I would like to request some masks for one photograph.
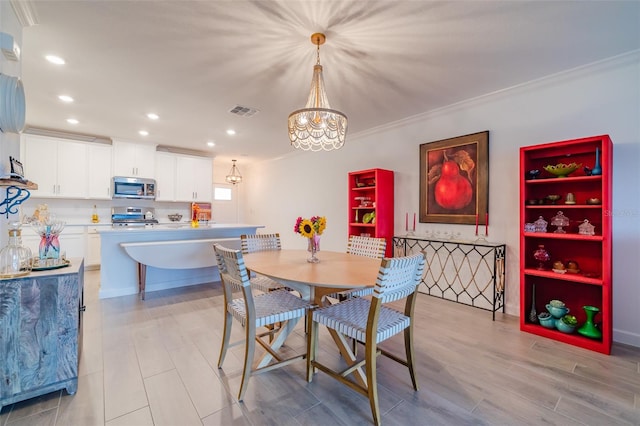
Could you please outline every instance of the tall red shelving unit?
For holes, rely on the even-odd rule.
[[[366,234],[372,237],[385,238],[387,242],[385,257],[391,257],[393,253],[394,213],[394,171],[375,168],[366,170],[350,172],[348,176],[349,212],[349,236],[354,235],[358,236]],[[374,222],[364,223],[365,215],[375,211],[375,218]],[[361,196],[369,200],[360,200]]]
[[[609,135],[603,135],[520,148],[520,330],[610,355],[612,339],[612,236],[611,227],[612,191],[612,143]],[[548,329],[528,319],[533,302],[538,313],[546,311],[545,306],[552,299],[562,300],[578,320],[578,329],[586,320],[584,305],[597,306],[600,310],[594,320],[602,333],[602,338],[596,339],[585,337],[578,333],[565,334],[555,329]],[[575,162],[591,168],[596,164],[596,148],[600,153],[601,175],[588,175],[581,167],[567,177],[556,177],[544,170],[544,166]],[[551,258],[547,269],[539,271],[533,253],[540,244],[544,245]],[[557,273],[550,268],[557,259],[565,263],[570,260],[577,262],[580,269],[578,273]],[[556,227],[551,225],[551,219],[560,211],[571,220],[566,233],[554,233]],[[547,232],[525,232],[525,224],[534,222],[541,216],[549,223]],[[578,227],[586,218],[595,228],[595,235],[580,235]],[[534,200],[544,200],[546,196],[553,194],[561,195],[561,199],[554,204],[532,204]],[[575,204],[564,204],[567,192],[575,195]],[[531,170],[540,170],[541,174],[533,180],[528,173]],[[588,204],[587,199],[600,199],[602,204]],[[531,299],[535,283],[535,302]]]

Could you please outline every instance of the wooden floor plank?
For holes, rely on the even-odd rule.
[[[0,426],[27,424],[61,425],[78,424],[119,426],[124,425],[200,424],[209,425],[326,425],[371,425],[371,413],[366,398],[319,372],[311,383],[306,382],[304,361],[251,378],[244,403],[236,402],[244,350],[243,344],[229,350],[223,369],[217,369],[224,305],[220,282],[148,293],[144,302],[135,295],[103,300],[98,299],[99,271],[85,272],[85,332],[78,393],[72,397],[60,391],[5,407],[0,414]],[[382,420],[385,425],[425,424],[434,425],[549,424],[640,425],[640,349],[614,343],[611,357],[519,331],[518,318],[498,313],[494,322],[489,312],[419,294],[416,305],[415,351],[419,391],[413,391],[407,368],[381,356],[378,360],[378,377]],[[337,368],[344,364],[326,330],[321,328],[319,354],[325,363]],[[302,321],[281,351],[293,354],[305,352],[305,336]],[[231,340],[244,339],[244,329],[235,321]],[[383,344],[402,349],[402,336],[395,336]]]

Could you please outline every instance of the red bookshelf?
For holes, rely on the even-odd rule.
[[[348,176],[348,188],[349,224],[348,229],[349,235],[368,235],[372,237],[385,238],[387,242],[385,256],[390,258],[393,254],[394,213],[394,171],[377,169],[372,169],[350,172]],[[371,216],[373,212],[376,218],[366,223],[367,215]]]
[[[523,331],[610,355],[612,339],[612,256],[611,226],[612,192],[612,142],[608,135],[604,135],[524,147],[520,149],[520,326]],[[567,334],[554,329],[547,329],[528,318],[533,303],[538,314],[546,311],[545,305],[552,299],[562,300],[579,322],[574,333]],[[600,310],[594,320],[603,336],[598,339],[582,336],[577,331],[586,320],[584,305],[597,306]],[[574,162],[583,165],[567,177],[556,177],[544,170],[544,166]],[[560,274],[552,271],[551,265],[558,260],[566,264],[570,259],[578,263],[580,272]],[[533,253],[539,245],[544,245],[551,258],[547,268],[539,271]],[[556,227],[551,225],[551,220],[561,210],[570,220],[570,225],[564,228],[567,234],[554,233]],[[548,223],[547,232],[524,232],[525,224],[535,222],[541,215]],[[595,235],[580,235],[578,227],[585,219],[595,226]],[[582,167],[593,168],[596,162],[596,148],[599,152],[602,174],[590,175]],[[531,204],[536,200],[545,200],[546,196],[553,194],[562,195],[556,204]],[[566,193],[575,194],[575,204],[565,204]],[[530,178],[529,170],[538,170],[542,173],[535,178]],[[599,198],[601,204],[587,204],[587,199]],[[535,284],[535,300],[532,299]]]

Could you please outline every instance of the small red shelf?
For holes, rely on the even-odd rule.
[[[550,184],[548,183],[558,184],[562,184],[564,183],[569,184],[573,184],[577,182],[601,181],[603,176],[599,175],[597,176],[570,176],[563,178],[551,178],[533,179],[525,180],[525,184],[529,185]]]
[[[593,235],[593,236],[577,234],[567,233],[563,234],[557,233],[543,233],[527,232],[523,232],[524,237],[538,238],[551,239],[566,240],[589,241],[602,241],[604,237],[597,235]]]
[[[378,169],[372,169],[350,172],[348,176],[348,211],[349,217],[348,234],[358,236],[365,234],[378,238],[385,238],[387,243],[385,255],[390,258],[393,252],[394,218],[394,172],[390,170]],[[361,223],[364,213],[375,212],[375,223]],[[361,207],[361,200],[356,200],[360,197],[365,197],[376,205]],[[366,186],[357,186],[362,184]]]
[[[524,274],[528,275],[548,278],[568,281],[594,285],[602,285],[602,280],[599,278],[595,278],[587,277],[578,273],[566,273],[562,274],[551,271],[532,269],[525,269]]]
[[[555,329],[549,329],[537,324],[526,323],[521,326],[521,330],[555,340],[571,344],[580,347],[609,355],[609,350],[606,343],[605,343],[600,339],[591,339],[578,334],[576,330],[575,332],[570,334],[561,332]]]

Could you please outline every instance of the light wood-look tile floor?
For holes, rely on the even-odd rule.
[[[98,300],[99,271],[87,271],[85,275],[86,312],[84,318],[84,338],[78,392],[73,397],[61,391],[5,407],[0,411],[0,425],[177,425],[371,425],[371,412],[365,398],[321,373],[309,385],[304,378],[304,362],[252,377],[243,404],[235,400],[239,385],[243,346],[234,347],[221,370],[216,367],[220,343],[223,297],[219,282],[176,290],[147,293],[146,302],[132,296]],[[521,332],[516,318],[499,313],[494,323],[489,312],[422,295],[417,300],[416,344],[419,391],[413,392],[407,369],[383,357],[379,358],[379,396],[385,425],[446,425],[479,424],[516,425],[520,424],[593,425],[640,424],[640,349],[616,344],[610,357]],[[320,349],[324,362],[337,364],[341,361],[328,335],[325,331],[321,336]],[[297,352],[305,350],[304,326],[300,323],[283,350]],[[242,329],[234,323],[234,338],[242,338]],[[402,347],[400,335],[386,344]]]

